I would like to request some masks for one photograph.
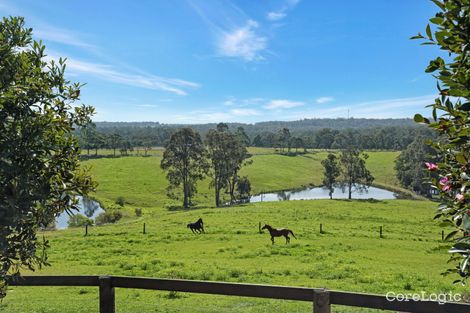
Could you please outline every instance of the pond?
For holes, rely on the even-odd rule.
[[[91,219],[95,218],[101,213],[105,212],[98,202],[95,201],[88,198],[78,197],[79,203],[78,202],[79,211],[74,211],[74,214],[81,214]],[[63,213],[59,215],[56,219],[56,229],[63,229],[68,227],[68,222],[70,217],[67,212],[63,212]]]
[[[329,190],[322,187],[315,187],[299,190],[294,190],[271,193],[266,193],[255,195],[250,198],[250,202],[268,202],[277,201],[300,200],[323,199],[329,199]],[[370,199],[370,198],[379,200],[392,199],[397,199],[397,195],[390,191],[375,187],[369,187],[367,191],[352,191],[352,199]],[[343,191],[341,187],[334,188],[333,199],[348,199],[348,193],[346,189]]]

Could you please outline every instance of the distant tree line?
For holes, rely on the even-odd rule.
[[[308,149],[341,149],[347,144],[352,144],[359,149],[369,150],[373,149],[380,150],[403,150],[417,137],[422,137],[433,140],[435,132],[427,128],[407,126],[394,126],[367,128],[356,128],[340,129],[324,128],[312,130],[306,130],[302,132],[292,130],[286,127],[281,128],[274,131],[264,131],[250,135],[244,127],[240,126],[231,129],[226,123],[228,131],[235,133],[241,138],[246,146],[265,147],[273,147],[282,152],[301,151]],[[77,131],[80,147],[89,154],[98,154],[98,149],[112,149],[114,156],[118,153],[125,155],[130,151],[136,150],[146,155],[153,146],[164,146],[177,131],[185,127],[178,128],[173,126],[146,126],[142,127],[132,126],[98,127],[94,123]],[[211,130],[200,134],[203,141]],[[199,133],[192,125],[191,128]]]
[[[415,137],[423,137],[429,139],[434,139],[435,133],[430,130],[420,127],[404,127],[393,126],[389,127],[383,127],[356,129],[345,129],[341,130],[325,128],[315,131],[299,133],[292,133],[288,128],[284,128],[276,132],[263,132],[255,136],[252,141],[251,145],[258,147],[274,147],[278,148],[282,151],[288,150],[288,151],[301,149],[342,149],[346,146],[351,145],[358,149],[367,150],[403,150],[413,141]]]
[[[305,132],[311,132],[326,128],[339,130],[350,129],[368,129],[382,127],[418,127],[411,119],[390,119],[340,118],[315,118],[313,119],[306,119],[294,121],[274,121],[260,122],[252,124],[242,123],[226,123],[230,131],[234,131],[239,127],[243,127],[250,138],[254,138],[258,134],[265,132],[276,132],[280,129],[287,128],[295,135]],[[96,127],[101,130],[108,130],[128,128],[129,129],[148,128],[157,128],[180,129],[189,126],[182,124],[165,124],[157,122],[96,122]],[[211,129],[215,129],[218,123],[208,123],[204,124],[191,124],[191,128],[198,132],[203,136]]]

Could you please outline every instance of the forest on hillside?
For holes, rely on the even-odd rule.
[[[420,126],[409,119],[348,119],[341,118],[337,119],[307,119],[296,121],[284,121],[262,122],[254,124],[232,123],[227,123],[229,129],[239,134],[248,146],[285,148],[289,149],[339,149],[347,142],[361,149],[394,150],[403,150],[418,136],[426,138],[434,138],[434,132],[428,128]],[[216,123],[191,125],[175,124],[161,124],[157,122],[96,122],[78,130],[77,132],[82,149],[89,150],[107,148],[118,150],[124,154],[129,150],[136,148],[149,148],[155,146],[163,146],[175,132],[182,128],[187,127],[191,128],[205,137],[208,131],[216,128]]]

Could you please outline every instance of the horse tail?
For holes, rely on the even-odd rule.
[[[290,232],[294,238],[297,239],[292,230],[288,230],[289,234]]]

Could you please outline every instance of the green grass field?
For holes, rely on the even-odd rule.
[[[51,266],[36,273],[42,275],[95,275],[102,274],[176,278],[317,287],[384,294],[389,291],[400,292],[464,292],[469,289],[452,284],[452,277],[443,277],[439,274],[446,269],[448,244],[440,242],[441,229],[432,219],[436,204],[429,201],[407,200],[368,201],[326,200],[267,202],[220,208],[211,208],[213,199],[206,182],[200,186],[199,204],[201,208],[186,211],[166,209],[165,204],[172,203],[163,195],[166,182],[160,169],[158,157],[127,157],[88,160],[100,185],[95,197],[106,204],[112,204],[119,195],[128,201],[124,209],[130,216],[116,224],[91,228],[89,236],[83,237],[84,229],[71,229],[44,233],[51,242],[50,257]],[[280,301],[245,298],[117,289],[116,298],[117,312],[311,312],[311,304],[292,301]],[[295,188],[311,184],[319,185],[321,178],[319,162],[326,156],[325,152],[292,157],[261,153],[254,156],[254,164],[243,171],[252,179],[255,192]],[[0,312],[96,312],[98,308],[98,288],[26,287],[13,287],[0,307]],[[398,154],[393,152],[373,152],[367,163],[380,184],[396,186],[392,161]],[[258,222],[268,223],[276,227],[290,227],[297,236],[288,246],[279,238],[273,246],[267,233],[258,234]],[[204,219],[207,235],[194,235],[184,225],[200,217]],[[373,312],[356,308],[334,307],[332,312]],[[132,216],[134,207],[143,207],[143,217]],[[379,226],[384,227],[384,238],[379,238]],[[145,221],[148,234],[142,234],[142,225]],[[320,222],[326,232],[319,234]]]
[[[149,157],[133,156],[117,158],[103,158],[87,160],[83,163],[92,167],[95,178],[100,184],[95,196],[106,204],[111,204],[121,195],[130,205],[138,207],[160,208],[166,205],[174,205],[179,203],[167,198],[165,191],[167,184],[164,172],[160,168],[161,154],[158,154],[159,149],[151,152],[153,156]],[[327,157],[327,152],[317,152],[293,157],[284,155],[274,154],[272,149],[264,148],[251,148],[253,164],[242,169],[241,175],[247,175],[251,181],[254,194],[262,192],[293,189],[311,185],[317,186],[321,185],[323,169],[320,162]],[[375,184],[395,191],[408,192],[398,186],[398,182],[393,168],[395,159],[400,152],[369,152],[368,166],[375,178]],[[194,200],[201,206],[214,206],[213,191],[209,189],[209,178],[197,184],[199,193]]]

